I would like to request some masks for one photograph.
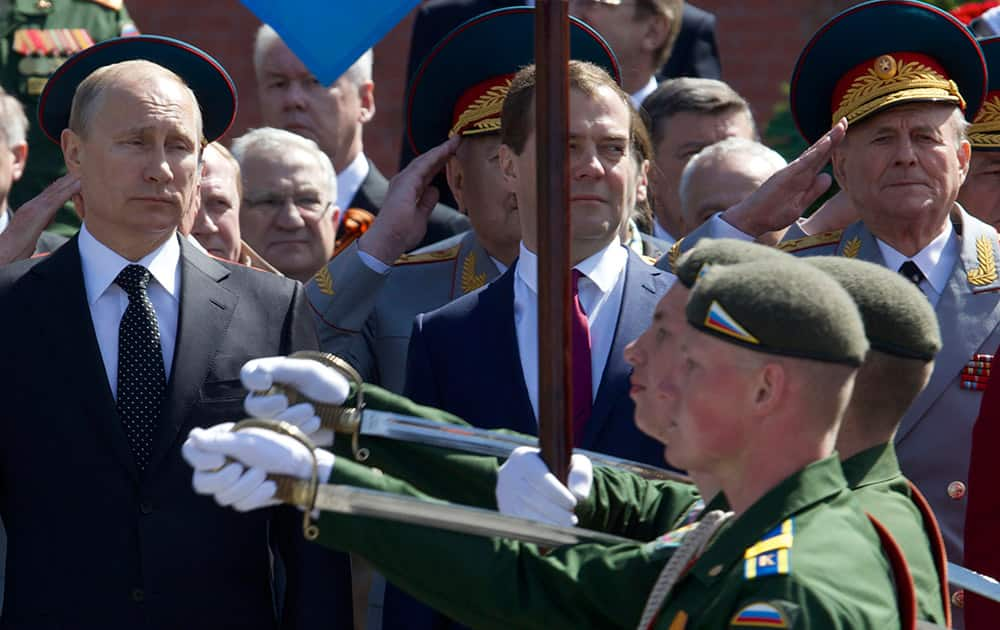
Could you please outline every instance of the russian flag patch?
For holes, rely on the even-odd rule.
[[[704,326],[710,329],[745,342],[759,345],[759,340],[750,333],[725,311],[717,301],[713,301],[709,308],[704,321]]]
[[[786,619],[782,612],[770,604],[764,603],[755,603],[746,606],[734,615],[730,623],[732,627],[778,628],[787,628],[789,627]]]

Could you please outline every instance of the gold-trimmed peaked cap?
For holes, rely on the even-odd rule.
[[[972,123],[968,131],[968,137],[973,148],[979,150],[1000,150],[1000,37],[990,37],[979,40],[989,71],[989,82],[988,91],[982,106]]]
[[[423,153],[456,134],[464,136],[499,132],[502,104],[514,75],[523,67],[534,63],[534,8],[521,6],[499,9],[481,14],[459,25],[433,47],[410,79],[406,102],[407,139],[415,154]],[[618,63],[608,43],[593,29],[580,20],[570,17],[570,58],[593,63],[603,68],[620,84],[620,73]]]
[[[913,102],[953,103],[964,111],[967,119],[972,121],[979,110],[987,88],[986,64],[979,43],[960,21],[945,11],[917,0],[875,0],[851,7],[832,18],[816,32],[801,53],[793,73],[790,90],[791,110],[799,130],[809,143],[815,142],[839,120],[845,116],[849,123],[855,123],[894,105]]]
[[[725,266],[705,266],[693,286],[686,308],[687,322],[696,329],[720,339],[759,352],[859,367],[863,361],[869,346],[860,314],[850,295],[832,277],[801,260],[780,258],[756,261]]]

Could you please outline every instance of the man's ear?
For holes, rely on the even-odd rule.
[[[518,179],[518,171],[516,161],[516,156],[512,148],[505,144],[501,144],[498,153],[500,167],[502,175],[509,190],[514,190]]]
[[[644,159],[637,174],[636,199],[636,204],[648,201],[648,174],[650,166],[650,161]]]
[[[359,86],[358,91],[360,102],[360,110],[359,121],[363,124],[368,122],[375,116],[374,81],[366,81]]]
[[[446,180],[451,191],[456,201],[458,210],[465,213],[464,194],[464,174],[461,164],[455,156],[451,156],[446,164],[445,169]]]
[[[786,365],[781,362],[767,362],[760,367],[756,379],[756,388],[753,394],[754,398],[751,403],[754,414],[760,416],[769,416],[784,402],[787,383]]]
[[[62,131],[60,138],[60,142],[66,166],[68,172],[78,176],[81,174],[83,153],[82,140],[75,132],[67,128]]]
[[[831,156],[831,163],[833,176],[841,190],[846,190],[846,165],[847,157],[843,142],[834,149]]]
[[[664,46],[670,36],[672,24],[670,18],[662,14],[657,14],[647,18],[640,36],[640,40],[641,50],[650,55],[659,50]],[[654,72],[659,69],[658,65],[659,59],[652,59],[651,63],[654,67]]]
[[[961,181],[964,183],[968,175],[971,162],[971,143],[967,140],[963,140],[958,149],[958,159],[960,166]]]
[[[18,143],[9,148],[13,155],[14,161],[12,165],[12,178],[15,182],[19,180],[23,174],[26,164],[28,153],[28,147],[27,143]]]

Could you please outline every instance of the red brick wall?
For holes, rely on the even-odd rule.
[[[773,106],[781,98],[780,83],[788,80],[801,46],[820,23],[838,10],[853,3],[849,0],[808,0],[796,2],[777,2],[773,0],[699,0],[698,5],[717,15],[724,78],[749,100],[762,127],[769,120]],[[189,41],[217,56],[236,81],[240,96],[240,112],[230,138],[260,123],[252,64],[252,40],[259,22],[238,0],[129,0],[127,4],[136,23],[143,32],[173,36]],[[365,131],[366,152],[386,174],[396,172],[401,137],[402,105],[407,52],[412,24],[412,14],[397,26],[375,49],[376,115]]]

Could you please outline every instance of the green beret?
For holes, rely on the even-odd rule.
[[[728,266],[714,266],[706,269],[692,289],[686,309],[687,320],[694,328],[728,342],[764,353],[842,364],[858,367],[864,360],[868,347],[862,319],[850,295],[830,276],[800,260],[759,260]]]
[[[931,361],[942,346],[938,322],[934,311],[926,297],[912,282],[882,266],[854,259],[828,256],[804,258],[805,263],[813,265],[831,276],[844,287],[854,300],[861,314],[870,346],[876,350],[899,357]]]
[[[679,280],[684,286],[690,289],[694,284],[700,272],[705,265],[730,265],[761,260],[780,258],[791,259],[791,255],[774,248],[751,242],[734,239],[700,239],[693,248],[682,255],[676,262],[673,269]]]

